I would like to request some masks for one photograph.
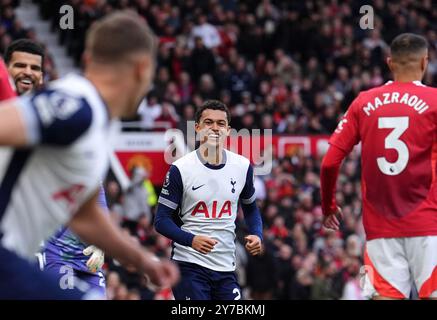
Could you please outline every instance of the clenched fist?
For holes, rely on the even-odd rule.
[[[209,237],[201,235],[196,235],[193,239],[192,244],[192,248],[201,253],[206,254],[210,252],[211,252],[214,247],[218,242],[218,241]]]

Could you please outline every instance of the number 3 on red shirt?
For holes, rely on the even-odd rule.
[[[384,157],[378,157],[377,162],[378,166],[382,173],[386,174],[391,176],[400,174],[406,167],[408,163],[409,157],[409,151],[406,144],[398,138],[409,128],[409,117],[380,117],[378,120],[378,128],[380,129],[393,128],[394,130],[386,137],[385,142],[385,149],[395,149],[398,154],[398,159],[394,162],[390,162]]]

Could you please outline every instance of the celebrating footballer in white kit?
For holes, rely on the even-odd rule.
[[[234,271],[236,266],[235,247],[235,224],[239,202],[241,203],[250,235],[246,237],[246,248],[253,256],[261,252],[262,220],[255,201],[255,190],[253,184],[253,169],[248,159],[223,148],[224,140],[229,133],[229,111],[223,103],[210,99],[196,112],[196,131],[201,137],[201,144],[199,148],[174,162],[166,177],[160,197],[155,226],[157,231],[174,241],[172,258],[178,262],[183,280],[172,290],[176,299],[207,300],[232,300],[241,298],[240,289]],[[176,217],[180,218],[180,228],[175,221]]]

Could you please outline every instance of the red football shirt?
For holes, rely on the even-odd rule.
[[[9,75],[6,67],[2,59],[0,59],[0,101],[6,100],[16,96],[16,95],[10,84],[9,79]]]
[[[350,152],[354,145],[362,141],[362,153],[361,158],[362,176],[363,221],[368,240],[379,238],[424,236],[429,235],[437,235],[437,185],[435,181],[435,160],[433,151],[437,151],[437,89],[425,86],[418,81],[408,83],[390,82],[385,85],[363,92],[355,99],[330,139],[330,143],[346,152]]]

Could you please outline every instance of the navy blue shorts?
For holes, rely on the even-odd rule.
[[[234,272],[219,272],[191,263],[176,261],[178,263],[181,274],[181,280],[173,289],[173,294],[176,300],[241,300],[241,290]]]
[[[78,290],[74,290],[67,292],[59,287],[57,279],[50,274],[41,272],[36,264],[31,264],[26,260],[18,256],[14,253],[0,246],[0,299],[40,300],[69,299],[77,300],[82,298],[84,293]]]

